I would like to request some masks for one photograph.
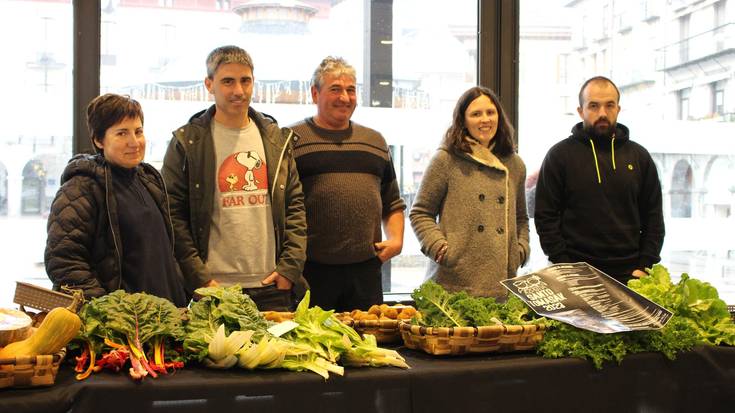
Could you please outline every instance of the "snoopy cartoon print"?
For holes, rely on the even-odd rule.
[[[247,151],[243,152],[239,152],[235,157],[236,162],[245,167],[244,180],[245,182],[241,190],[252,191],[259,189],[256,184],[260,182],[255,177],[254,170],[260,168],[263,163],[260,157],[256,151]]]

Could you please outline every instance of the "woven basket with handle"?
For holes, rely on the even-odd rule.
[[[459,355],[471,353],[506,352],[530,350],[534,348],[543,337],[545,326],[541,325],[502,325],[471,327],[425,327],[404,322],[400,322],[399,329],[405,345],[411,349],[419,349],[434,355]]]
[[[47,386],[53,385],[60,365],[64,358],[66,353],[65,349],[63,349],[55,355],[20,356],[14,358],[0,359],[0,388],[9,387],[24,387]]]

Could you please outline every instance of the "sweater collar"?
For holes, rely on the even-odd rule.
[[[493,152],[492,153],[493,143],[489,148],[480,144],[473,140],[469,140],[471,152],[466,154],[467,157],[483,165],[503,171],[507,173],[507,168]]]
[[[306,117],[305,122],[319,135],[335,141],[342,141],[347,139],[351,137],[352,135],[353,122],[350,119],[348,128],[341,130],[336,130],[326,129],[319,126],[315,122],[313,117]]]
[[[138,170],[138,166],[131,168],[126,168],[107,162],[114,177],[123,181],[128,182],[132,180],[135,176]]]

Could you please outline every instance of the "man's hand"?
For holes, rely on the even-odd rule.
[[[402,241],[397,240],[387,239],[387,240],[380,242],[374,244],[374,247],[381,262],[385,262],[401,253],[402,247]]]
[[[291,290],[293,283],[287,278],[279,274],[279,273],[275,271],[260,282],[264,285],[268,285],[274,283],[275,283],[277,290]]]
[[[403,244],[404,220],[405,221],[403,210],[399,209],[391,212],[389,215],[383,218],[383,227],[385,235],[387,239],[381,242],[374,243],[374,247],[378,257],[382,263],[387,261],[401,252]]]
[[[200,288],[211,287],[218,287],[219,285],[216,280],[212,279],[211,280],[201,286]],[[195,292],[193,295],[193,299],[194,301],[198,301],[203,297]]]
[[[645,271],[642,271],[637,269],[632,272],[632,276],[639,278],[644,277],[648,275]]]

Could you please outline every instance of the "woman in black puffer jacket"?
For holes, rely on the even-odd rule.
[[[45,256],[46,271],[56,290],[63,286],[82,290],[87,298],[100,296],[119,289],[131,292],[144,292],[169,299],[180,308],[186,306],[188,301],[180,271],[173,250],[173,233],[164,183],[159,173],[150,165],[142,162],[145,154],[145,138],[143,132],[143,114],[139,103],[126,96],[107,94],[96,98],[87,106],[87,123],[97,155],[78,154],[72,158],[62,174],[61,185],[51,207],[47,228],[48,235]]]

